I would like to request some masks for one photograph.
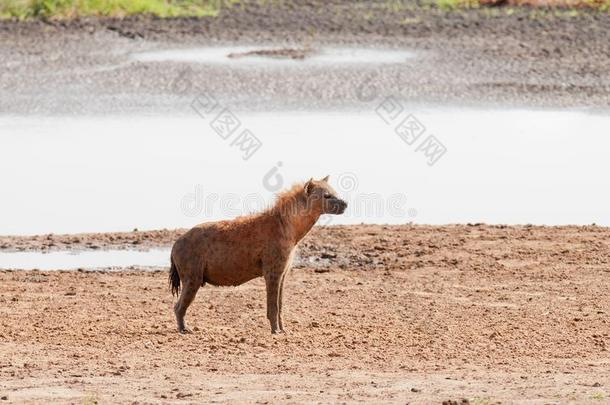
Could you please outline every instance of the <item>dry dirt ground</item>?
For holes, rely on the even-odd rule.
[[[610,291],[610,229],[601,227],[460,226],[361,226],[316,228],[304,241],[298,266],[287,279],[285,317],[289,333],[271,336],[265,315],[262,279],[234,288],[203,287],[186,317],[195,334],[179,335],[175,328],[166,272],[72,272],[0,271],[0,403],[198,403],[219,402],[270,403],[335,402],[440,403],[448,400],[474,404],[515,403],[605,403],[610,396]],[[6,250],[24,238],[2,238]],[[171,243],[159,236],[159,244]]]

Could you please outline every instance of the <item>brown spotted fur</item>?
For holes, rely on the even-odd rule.
[[[297,244],[310,230],[322,214],[342,214],[347,206],[346,202],[338,198],[335,191],[328,185],[328,176],[323,179],[293,186],[290,190],[280,194],[275,205],[268,210],[254,215],[237,218],[233,220],[204,223],[193,228],[177,240],[173,247],[171,255],[170,284],[173,293],[179,294],[179,298],[174,308],[178,329],[182,333],[188,332],[184,322],[184,317],[187,309],[195,297],[199,288],[207,283],[217,286],[237,286],[257,277],[265,277],[267,297],[267,317],[270,321],[272,333],[283,332],[282,315],[283,288],[285,277],[291,265]]]

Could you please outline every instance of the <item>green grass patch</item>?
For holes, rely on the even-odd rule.
[[[478,0],[436,0],[436,3],[439,8],[443,10],[468,9],[471,8],[479,8],[480,4]]]
[[[223,5],[230,4],[236,1],[218,0],[0,0],[0,18],[16,18],[20,19],[37,18],[54,18],[61,19],[90,16],[123,17],[138,14],[148,14],[162,17],[199,16],[216,16]]]

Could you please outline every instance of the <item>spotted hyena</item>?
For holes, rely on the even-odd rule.
[[[270,322],[272,333],[283,332],[282,313],[283,284],[287,272],[290,268],[297,244],[310,230],[322,214],[343,214],[348,204],[338,197],[333,188],[329,185],[328,176],[320,180],[311,179],[304,184],[299,184],[280,194],[274,206],[264,212],[227,221],[203,223],[193,228],[177,240],[172,249],[169,279],[172,293],[180,296],[174,308],[178,329],[182,333],[188,332],[184,320],[185,313],[195,297],[199,288],[207,283],[217,286],[236,286],[258,277],[264,277],[266,285],[267,305],[267,317]]]

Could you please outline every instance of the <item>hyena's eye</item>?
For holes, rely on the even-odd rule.
[[[325,195],[324,193],[324,198],[327,199],[333,198],[332,197],[332,195],[327,193]]]

